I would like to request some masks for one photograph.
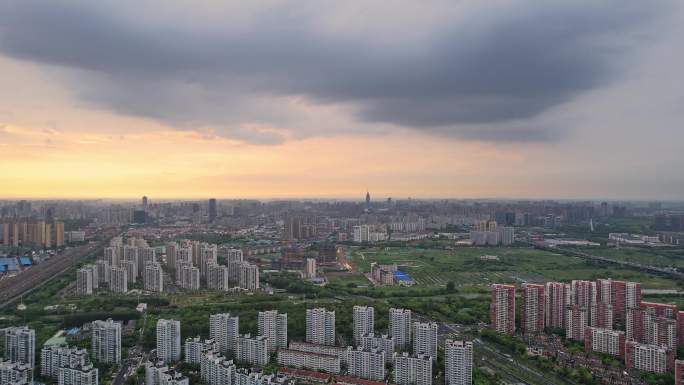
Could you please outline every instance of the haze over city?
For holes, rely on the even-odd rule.
[[[32,0],[0,3],[0,161],[0,198],[136,198],[145,193],[156,198],[353,198],[371,190],[376,197],[455,198],[682,199],[684,139],[682,125],[684,8],[681,2],[507,1],[352,2],[278,1],[250,2],[83,2]]]

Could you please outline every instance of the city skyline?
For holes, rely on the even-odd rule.
[[[91,3],[35,0],[0,4],[0,87],[6,90],[0,97],[0,149],[3,156],[1,198],[134,198],[145,194],[161,198],[353,198],[369,188],[377,197],[683,200],[684,175],[675,172],[684,152],[681,102],[684,88],[679,70],[684,64],[679,38],[684,32],[684,5],[676,1],[601,3],[587,1],[542,3],[524,0],[485,2],[471,1],[393,2],[391,7],[382,2],[320,4],[316,2],[203,3],[196,7],[180,1],[158,5],[120,2],[97,6]]]

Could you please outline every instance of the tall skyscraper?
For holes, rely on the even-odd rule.
[[[212,198],[208,200],[208,218],[210,223],[216,222],[215,221],[217,217],[217,204],[216,199]]]
[[[157,322],[156,329],[157,357],[168,363],[179,361],[181,356],[181,326],[180,321],[174,320],[159,319]]]
[[[464,341],[447,339],[445,343],[445,385],[472,385],[473,352],[473,343]]]
[[[411,310],[405,309],[391,308],[389,311],[389,335],[395,339],[395,347],[402,350],[408,349],[411,344],[412,319]]]
[[[521,329],[523,333],[541,333],[544,329],[545,319],[544,315],[545,307],[544,285],[532,284],[526,283],[522,285],[522,297],[521,320]]]
[[[413,322],[413,352],[414,356],[423,355],[428,355],[432,357],[436,360],[437,358],[437,344],[438,326],[436,322]]]
[[[287,348],[288,340],[288,336],[287,313],[280,313],[276,310],[272,310],[268,311],[260,311],[258,314],[258,333],[262,336],[268,337],[269,349],[270,352],[274,352],[279,348]]]
[[[490,319],[491,327],[499,333],[505,333],[513,335],[515,330],[515,288],[513,285],[495,284],[491,288]]]
[[[221,353],[236,352],[236,346],[239,333],[239,316],[233,316],[229,313],[221,313],[219,314],[214,314],[210,316],[210,337],[216,342]]]
[[[91,358],[95,361],[106,363],[119,363],[121,360],[121,324],[110,319],[104,321],[98,320],[92,322],[91,327],[92,338],[91,341]]]
[[[5,359],[13,363],[26,365],[33,369],[35,366],[35,331],[25,326],[20,327],[9,327],[4,329],[5,355]]]
[[[374,332],[374,308],[369,306],[361,306],[355,305],[353,308],[353,334],[354,344],[358,346],[361,342],[361,336],[365,334]]]
[[[306,309],[306,342],[327,345],[334,345],[336,336],[335,329],[335,311],[328,311],[324,308]]]

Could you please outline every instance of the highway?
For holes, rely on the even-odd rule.
[[[0,281],[0,308],[7,306],[22,296],[43,285],[61,274],[77,263],[97,250],[102,246],[102,242],[93,242],[84,245],[67,249],[63,252],[12,277],[8,277]]]

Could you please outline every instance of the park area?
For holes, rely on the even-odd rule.
[[[466,247],[450,249],[428,249],[405,247],[379,248],[364,247],[356,247],[350,250],[354,272],[345,275],[336,276],[332,282],[364,282],[363,274],[369,272],[371,263],[386,264],[397,264],[400,270],[407,273],[419,286],[428,287],[446,286],[451,281],[457,286],[472,285],[487,285],[493,283],[512,283],[558,281],[568,281],[574,279],[592,279],[608,277],[616,279],[639,281],[648,289],[674,289],[679,286],[674,280],[616,266],[591,262],[578,258],[526,247]]]

